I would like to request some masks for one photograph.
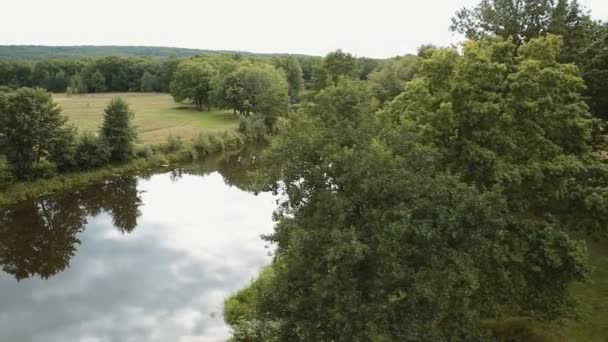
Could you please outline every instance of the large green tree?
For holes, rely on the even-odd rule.
[[[218,86],[214,92],[216,97],[225,106],[234,110],[244,117],[247,118],[253,115],[259,116],[264,122],[268,128],[272,128],[280,116],[284,115],[288,111],[289,105],[289,87],[284,74],[271,65],[266,63],[261,63],[241,62],[232,72],[219,76],[222,78],[217,83]]]
[[[211,102],[210,100],[212,80],[216,77],[217,72],[213,66],[205,61],[199,60],[189,60],[179,64],[175,73],[173,82],[171,84],[171,94],[176,102],[187,100],[191,100],[195,105],[197,109],[202,110],[205,106],[209,111],[211,108]]]
[[[581,47],[582,41],[591,22],[588,16],[584,13],[576,0],[482,0],[478,5],[472,8],[464,8],[458,12],[452,20],[451,30],[465,34],[467,38],[474,39],[495,35],[513,39],[518,45],[534,38],[549,33],[565,36],[566,48]]]
[[[13,167],[16,176],[21,179],[26,179],[32,177],[32,173],[36,165],[42,162],[53,162],[53,153],[66,135],[64,131],[68,128],[64,125],[67,119],[61,115],[61,109],[53,101],[49,93],[41,89],[22,88],[12,93],[0,93],[0,153],[5,155]]]
[[[492,340],[492,335],[479,324],[481,320],[516,315],[552,320],[573,315],[573,301],[567,289],[573,282],[584,281],[588,273],[585,243],[578,239],[586,234],[607,235],[608,168],[589,146],[592,120],[580,93],[584,85],[574,66],[557,62],[561,40],[554,36],[533,40],[519,47],[509,41],[489,40],[467,43],[461,56],[456,50],[434,49],[423,63],[420,75],[406,85],[406,90],[380,112],[367,84],[344,79],[320,92],[273,142],[268,157],[270,182],[286,196],[276,215],[278,223],[269,240],[278,244],[271,272],[255,284],[249,298],[243,299],[245,310],[226,312],[237,333],[251,332],[261,340],[370,340],[475,341]]]
[[[391,100],[404,91],[406,83],[412,79],[420,69],[421,62],[421,58],[413,55],[398,57],[385,62],[384,62],[378,70],[370,74],[368,78],[372,85],[372,88],[377,98],[383,103]]]
[[[134,127],[132,121],[134,113],[130,111],[128,104],[122,98],[113,98],[104,111],[103,118],[103,122],[100,131],[100,135],[108,145],[110,152],[110,158],[112,161],[121,162],[129,160],[133,155],[134,143],[137,135]]]
[[[287,81],[289,86],[289,91],[288,91],[291,103],[295,103],[298,102],[300,93],[302,91],[304,84],[303,71],[301,66],[297,58],[293,56],[287,57],[277,57],[273,60],[273,64],[284,72]]]
[[[589,39],[589,44],[583,49],[580,52],[577,59],[577,63],[581,69],[582,75],[587,85],[587,89],[585,93],[589,98],[588,103],[591,108],[592,112],[605,120],[608,120],[608,24],[599,25],[598,23]]]
[[[360,77],[360,69],[359,64],[356,58],[350,54],[346,53],[341,50],[337,50],[326,55],[321,63],[316,65],[315,67],[313,79],[313,88],[318,91],[328,86],[335,84],[339,79],[343,77],[356,79]]]

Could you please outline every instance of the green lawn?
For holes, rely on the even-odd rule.
[[[575,295],[580,302],[579,310],[581,311],[581,317],[579,321],[575,322],[568,322],[562,330],[563,331],[564,341],[604,342],[608,341],[608,243],[604,242],[595,243],[591,242],[588,245],[590,252],[590,264],[592,265],[591,284],[580,284],[575,286],[573,290]]]
[[[581,316],[576,320],[568,320],[561,326],[536,322],[532,323],[524,318],[518,318],[508,319],[497,325],[499,334],[503,341],[550,342],[608,342],[608,242],[587,242],[590,253],[590,264],[592,268],[590,284],[576,284],[572,289],[574,295],[579,302],[578,310]]]
[[[181,104],[176,104],[168,94],[148,93],[103,93],[101,94],[85,94],[68,96],[64,94],[54,94],[53,98],[62,108],[65,115],[69,118],[69,122],[77,127],[79,131],[96,131],[101,124],[103,111],[111,98],[119,96],[126,100],[135,114],[134,123],[137,127],[139,139],[141,143],[157,143],[164,142],[169,135],[180,136],[187,139],[197,136],[202,131],[221,131],[235,129],[238,125],[238,119],[230,110],[196,111],[192,106]]]

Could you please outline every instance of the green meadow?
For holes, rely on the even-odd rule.
[[[170,95],[157,93],[101,93],[99,94],[80,94],[76,95],[54,94],[53,98],[62,108],[70,123],[77,127],[79,131],[96,131],[102,122],[104,108],[113,97],[120,97],[126,100],[135,116],[133,121],[138,130],[138,143],[153,144],[165,142],[170,135],[177,136],[187,139],[197,136],[201,131],[214,132],[219,132],[227,130],[232,130],[238,127],[238,117],[230,110],[197,111],[192,105],[180,103],[175,103]]]

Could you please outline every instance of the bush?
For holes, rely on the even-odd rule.
[[[72,171],[78,167],[75,158],[77,144],[76,131],[74,127],[69,126],[57,132],[55,145],[50,152],[50,156],[49,159],[56,165],[58,173]]]
[[[84,169],[90,169],[102,166],[108,163],[110,158],[110,148],[104,139],[95,136],[89,133],[86,133],[81,136],[76,149],[75,159],[79,168]]]
[[[236,133],[238,132],[230,131],[225,131],[222,137],[222,138],[224,142],[224,149],[230,150],[231,149],[235,149],[240,147],[244,144],[244,140],[241,134]]]
[[[239,131],[247,137],[247,138],[255,140],[262,140],[266,137],[267,133],[267,127],[264,116],[260,115],[253,115],[246,118],[241,118],[239,127]]]
[[[270,285],[274,277],[274,273],[272,267],[267,267],[261,273],[257,279],[251,283],[249,287],[241,290],[224,301],[224,320],[229,324],[233,331],[234,341],[278,341],[277,332],[280,322],[274,321],[260,320],[256,318],[260,314],[256,305],[257,297],[261,296],[265,296],[271,293]]]
[[[200,155],[206,155],[210,153],[211,153],[211,143],[209,134],[202,131],[194,141],[193,144],[194,148],[198,151]]]
[[[155,152],[153,148],[149,145],[145,145],[143,146],[137,146],[135,149],[135,153],[136,157],[147,160],[150,160],[155,154]]]
[[[57,171],[56,165],[52,162],[46,159],[41,159],[41,160],[33,163],[31,168],[27,175],[25,175],[25,178],[30,180],[35,179],[42,178],[47,179],[51,178],[56,175]]]
[[[5,156],[1,155],[0,156],[0,189],[4,189],[10,184],[14,181],[14,177],[12,173],[12,169]]]
[[[180,150],[184,148],[184,143],[181,137],[177,136],[170,135],[167,139],[167,143],[163,146],[166,153],[167,152],[175,152]]]
[[[219,152],[225,150],[225,144],[224,140],[220,137],[216,135],[210,135],[209,140],[210,138],[210,144],[211,152]]]

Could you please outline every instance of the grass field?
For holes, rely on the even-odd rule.
[[[568,322],[562,330],[563,334],[563,341],[573,342],[577,341],[594,342],[608,342],[608,243],[604,242],[590,242],[588,245],[590,253],[590,263],[592,267],[591,280],[591,284],[577,284],[573,289],[575,295],[580,303],[579,309],[581,314],[580,320],[576,322]]]
[[[147,93],[103,93],[101,94],[85,94],[68,96],[64,94],[54,94],[53,99],[63,108],[63,113],[69,118],[69,122],[77,127],[79,131],[96,131],[101,124],[103,111],[111,98],[119,96],[126,100],[135,114],[134,123],[137,128],[140,143],[156,143],[165,142],[169,135],[179,136],[188,139],[196,136],[202,131],[221,131],[235,129],[238,125],[238,118],[229,111],[197,111],[191,106],[183,104],[176,104],[169,94]]]

